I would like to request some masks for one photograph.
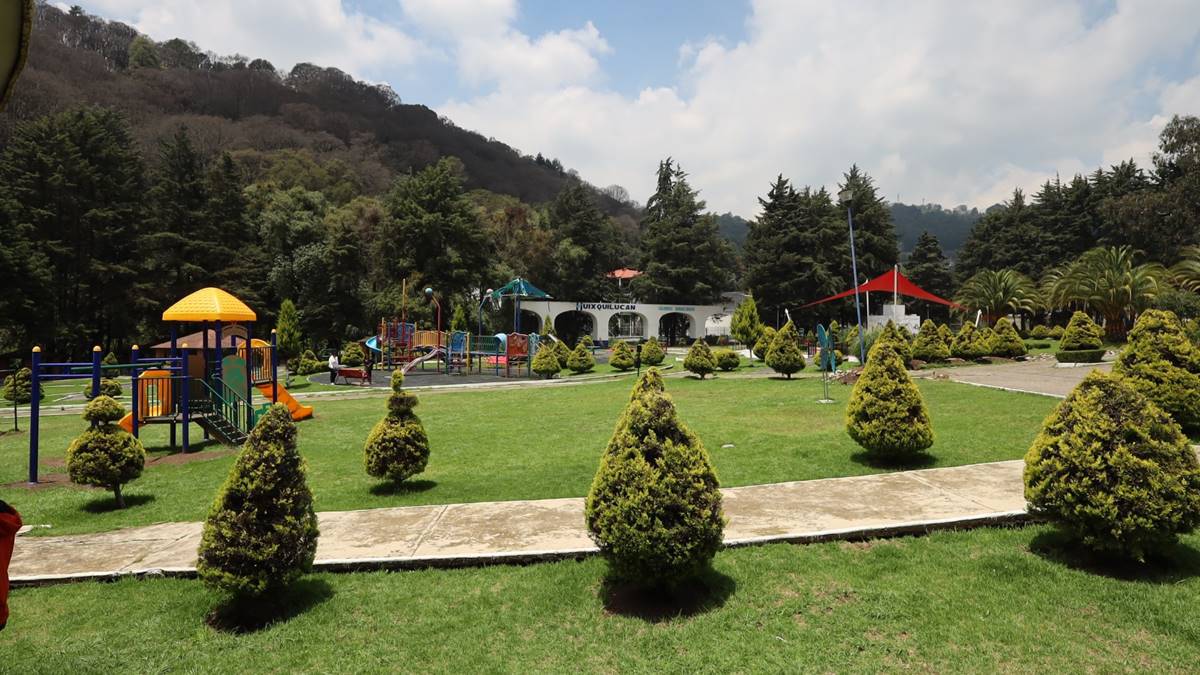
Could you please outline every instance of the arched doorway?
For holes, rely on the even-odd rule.
[[[659,339],[668,345],[674,345],[685,344],[691,341],[692,321],[689,315],[677,312],[665,313],[660,319],[658,330]]]
[[[554,320],[554,325],[557,336],[569,345],[573,345],[584,335],[588,335],[595,339],[595,331],[596,321],[594,316],[586,311],[571,310],[559,314]]]
[[[644,316],[635,312],[620,312],[612,315],[609,320],[608,329],[609,340],[638,338],[639,339],[646,337],[646,320]]]

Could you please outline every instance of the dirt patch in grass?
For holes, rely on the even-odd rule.
[[[80,485],[71,482],[68,474],[64,473],[41,473],[38,477],[38,483],[32,484],[25,481],[19,481],[6,484],[0,486],[9,489],[23,489],[31,491],[55,488],[64,487],[88,490],[97,489],[92,486]]]
[[[146,465],[151,466],[181,465],[199,461],[206,461],[220,458],[235,454],[236,448],[221,448],[187,453],[179,452],[155,456],[147,458]]]

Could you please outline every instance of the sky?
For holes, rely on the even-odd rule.
[[[657,162],[669,156],[679,162],[712,210],[754,218],[771,181],[780,173],[796,184],[833,189],[852,163],[868,171],[888,200],[985,207],[1009,198],[1016,187],[1031,191],[1056,174],[1068,177],[1131,158],[1147,165],[1162,126],[1174,114],[1200,114],[1200,3],[1195,0],[1005,0],[999,3],[952,0],[723,0],[569,2],[535,0],[86,0],[88,12],[129,23],[158,41],[180,36],[214,52],[266,58],[284,71],[300,61],[338,67],[361,79],[390,84],[404,102],[428,105],[460,126],[504,142],[526,153],[556,157],[596,186],[621,185],[641,202],[652,192]]]

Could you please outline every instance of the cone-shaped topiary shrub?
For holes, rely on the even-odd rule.
[[[884,341],[889,343],[900,357],[906,368],[912,359],[912,346],[907,335],[907,331],[897,326],[893,321],[889,320],[871,344],[871,348],[880,341]],[[868,351],[868,360],[870,357],[870,351]]]
[[[399,483],[423,471],[427,464],[430,452],[428,440],[420,420],[413,411],[418,402],[416,395],[402,390],[404,375],[399,369],[392,373],[387,415],[374,426],[364,446],[365,466],[369,475]]]
[[[595,360],[588,345],[581,339],[570,353],[567,362],[567,368],[576,373],[583,373],[591,371],[595,366]]]
[[[1128,343],[1114,366],[1114,372],[1128,379],[1130,385],[1172,416],[1184,429],[1200,429],[1200,373],[1200,351],[1187,336],[1176,316],[1171,312],[1163,310],[1148,310],[1141,313],[1128,337]]]
[[[3,384],[2,394],[4,399],[18,403],[30,403],[32,399],[32,372],[30,368],[22,368],[7,376]],[[39,401],[45,398],[43,386],[39,383]]]
[[[1076,311],[1072,316],[1061,338],[1060,349],[1066,351],[1097,349],[1103,345],[1103,330],[1087,314],[1081,311]]]
[[[283,588],[311,569],[319,534],[310,491],[306,483],[304,462],[297,449],[296,429],[286,406],[276,403],[256,424],[217,497],[205,522],[199,551],[198,574],[207,584],[239,596],[259,596]]]
[[[613,348],[609,363],[614,368],[621,371],[626,371],[632,369],[635,364],[635,356],[632,349],[628,343],[624,341],[618,341]]]
[[[650,369],[639,380],[603,456],[586,501],[585,517],[589,533],[608,561],[613,578],[647,586],[674,584],[707,568],[721,543],[724,522],[719,484],[708,455],[700,440],[680,421],[657,369]]]
[[[1200,521],[1200,465],[1179,426],[1164,412],[1122,378],[1094,371],[1053,411],[1027,453],[1024,473],[1025,495],[1033,511],[1065,525],[1089,548],[1140,560],[1174,541],[1178,534],[1191,532]]]
[[[1054,326],[1049,329],[1048,337],[1052,339],[1060,340],[1064,335],[1065,329],[1061,326]]]
[[[996,336],[993,345],[992,354],[998,356],[1012,358],[1023,356],[1027,353],[1027,347],[1007,317],[1003,317],[997,323],[995,329]]]
[[[729,372],[737,369],[740,364],[740,357],[733,350],[727,349],[723,349],[715,352],[714,357],[718,369],[725,372]]]
[[[560,366],[560,370],[565,369],[571,353],[571,349],[567,346],[565,342],[561,340],[556,340],[554,344],[554,352],[558,360]]]
[[[965,322],[951,344],[951,354],[955,357],[970,360],[981,358],[989,353],[989,347],[972,323]]]
[[[995,351],[997,347],[997,334],[991,327],[985,326],[976,331],[976,338],[980,343],[985,351],[983,356],[995,355]]]
[[[938,362],[945,361],[950,355],[950,350],[940,334],[938,326],[930,320],[926,320],[922,325],[912,347],[912,358],[927,362]]]
[[[952,351],[952,346],[954,341],[955,335],[954,333],[947,324],[943,323],[938,325],[937,332],[938,330],[938,335],[946,346],[948,351]]]
[[[72,442],[67,451],[67,470],[73,483],[103,487],[113,491],[117,508],[125,508],[125,503],[121,490],[122,485],[139,477],[144,469],[145,451],[140,441],[115,423],[125,415],[122,405],[109,396],[103,395],[96,397],[85,406],[83,416],[91,426]]]
[[[107,366],[116,365],[119,363],[118,357],[116,356],[114,352],[110,351],[104,357],[101,362],[102,364]]]
[[[765,363],[772,369],[790,379],[792,374],[804,369],[806,365],[805,357],[800,345],[800,338],[792,321],[788,320],[784,325],[774,336],[771,345],[766,354]]]
[[[847,410],[847,430],[850,436],[871,455],[891,461],[904,461],[930,447],[933,442],[933,433],[927,410],[920,391],[909,377],[904,365],[889,342],[877,341],[860,376],[853,388]]]
[[[1042,324],[1038,324],[1033,327],[1030,332],[1030,337],[1036,339],[1047,339],[1050,335],[1050,329],[1046,326]]]
[[[689,349],[685,357],[684,364],[684,368],[689,371],[700,376],[704,380],[705,376],[715,371],[716,367],[716,363],[711,350],[707,344],[701,339],[697,339]]]
[[[653,366],[660,365],[665,358],[665,352],[656,338],[652,336],[644,343],[640,346],[641,356],[642,365]]]
[[[358,342],[349,342],[342,350],[339,359],[339,363],[343,366],[352,368],[362,366],[365,361],[365,353],[363,348]]]
[[[538,348],[531,363],[531,367],[534,372],[548,379],[559,373],[562,368],[562,364],[560,363],[555,344],[545,343],[541,343]]]
[[[752,353],[760,360],[765,361],[767,353],[769,352],[770,348],[773,343],[777,332],[773,327],[763,325],[759,338],[752,348]]]
[[[579,340],[577,344],[585,344],[589,348],[594,347],[594,342],[592,336],[589,334],[584,334]]]

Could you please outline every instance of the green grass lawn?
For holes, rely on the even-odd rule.
[[[583,496],[587,492],[603,449],[628,398],[631,379],[568,386],[482,391],[423,392],[418,409],[429,435],[432,452],[427,471],[397,490],[365,475],[361,445],[386,406],[384,398],[313,402],[316,418],[299,423],[299,441],[318,510],[342,510],[402,505]],[[817,377],[786,381],[737,375],[702,381],[675,377],[666,382],[684,420],[698,433],[712,456],[723,486],[731,486],[874,473],[890,469],[868,465],[845,432],[843,414],[850,387],[831,384],[835,405],[818,405],[822,385]],[[154,463],[124,491],[131,507],[114,512],[110,493],[67,485],[30,490],[20,487],[0,487],[0,497],[17,505],[28,523],[53,525],[37,534],[62,534],[168,521],[202,520],[234,460],[233,452],[212,444],[208,458],[177,465],[166,446],[167,427],[150,425],[142,434]],[[1051,398],[924,380],[920,385],[929,406],[936,437],[927,466],[949,466],[1022,457],[1055,401]],[[85,427],[77,416],[42,418],[41,473],[66,473],[62,463],[69,440]],[[0,486],[25,480],[29,437],[24,432],[0,436]]]
[[[640,605],[602,591],[604,563],[599,559],[524,566],[311,576],[291,595],[292,615],[261,630],[240,635],[211,629],[204,622],[220,596],[193,580],[129,580],[13,590],[9,628],[0,635],[0,670],[16,673],[107,672],[863,672],[1193,672],[1200,657],[1200,537],[1188,537],[1168,561],[1133,579],[1076,566],[1048,527],[938,533],[922,538],[796,546],[781,544],[719,552],[706,596],[684,614],[653,620],[646,613],[680,606]]]

